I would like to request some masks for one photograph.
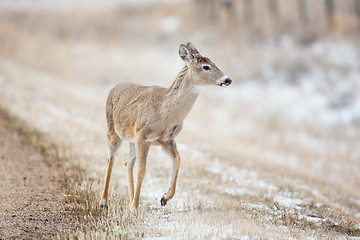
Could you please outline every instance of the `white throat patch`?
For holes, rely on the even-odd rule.
[[[201,86],[197,85],[196,85],[195,85],[193,89],[193,92],[198,94],[199,92],[200,94]]]

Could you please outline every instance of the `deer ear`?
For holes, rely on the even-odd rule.
[[[191,42],[188,42],[187,45],[187,47],[191,53],[194,57],[200,56],[200,53],[199,52]]]
[[[191,63],[193,61],[194,57],[186,45],[182,44],[181,44],[179,48],[179,55],[182,60],[188,63]]]

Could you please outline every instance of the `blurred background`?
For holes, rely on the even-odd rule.
[[[360,0],[139,0],[78,1],[32,0],[0,0],[0,102],[15,114],[25,119],[43,131],[53,135],[58,141],[67,143],[81,153],[93,159],[91,164],[82,163],[89,168],[98,165],[99,173],[92,173],[94,178],[101,182],[105,171],[106,143],[105,134],[106,130],[104,108],[107,93],[116,83],[129,81],[147,85],[170,86],[183,65],[178,55],[178,46],[191,40],[201,54],[210,58],[233,80],[234,84],[227,88],[208,87],[204,89],[185,123],[183,131],[179,137],[180,151],[193,158],[194,152],[192,146],[219,158],[223,164],[229,162],[240,168],[256,169],[262,173],[258,176],[281,177],[296,179],[303,184],[308,184],[331,199],[349,207],[354,214],[360,211],[360,147]]]

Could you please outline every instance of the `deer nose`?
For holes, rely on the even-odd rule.
[[[225,81],[226,86],[227,85],[230,85],[232,82],[233,81],[229,78],[228,77]]]

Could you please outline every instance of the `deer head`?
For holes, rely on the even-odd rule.
[[[196,77],[193,78],[194,83],[193,84],[198,86],[205,85],[210,85],[227,86],[231,84],[232,80],[226,75],[208,58],[202,56],[192,43],[188,42],[187,44],[181,44],[179,48],[179,55],[181,59],[185,62],[189,69]]]

